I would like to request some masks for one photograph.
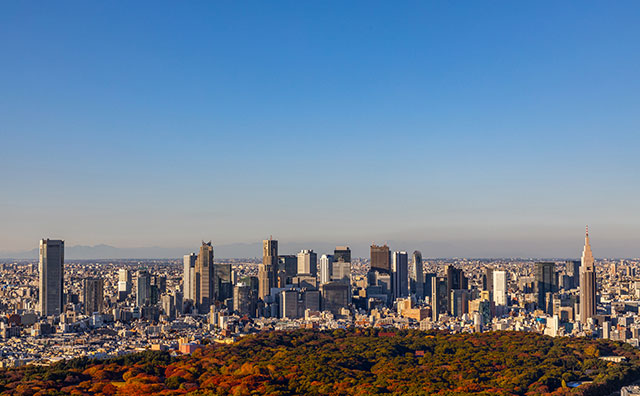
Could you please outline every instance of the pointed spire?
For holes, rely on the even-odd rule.
[[[594,260],[591,249],[589,238],[588,225],[586,226],[585,239],[585,245],[583,250],[582,259],[582,265],[586,267],[593,268]]]

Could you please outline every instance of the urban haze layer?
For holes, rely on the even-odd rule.
[[[180,260],[87,260],[64,262],[64,240],[40,240],[38,262],[5,260],[2,267],[1,361],[3,368],[31,363],[44,364],[77,357],[107,357],[147,350],[168,350],[175,354],[190,354],[208,342],[231,343],[245,335],[257,332],[287,329],[330,329],[356,327],[441,329],[454,333],[505,330],[537,332],[552,336],[580,336],[624,341],[638,347],[640,338],[640,318],[638,314],[640,283],[635,277],[640,260],[594,260],[587,229],[581,260],[555,261],[468,259],[424,259],[421,252],[392,251],[390,246],[371,244],[369,258],[352,258],[349,246],[337,246],[333,252],[319,255],[311,249],[285,255],[278,248],[278,241],[271,238],[263,241],[262,259],[215,259],[213,243],[203,241],[197,252],[187,254]]]

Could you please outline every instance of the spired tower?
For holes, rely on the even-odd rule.
[[[593,257],[589,239],[588,226],[586,230],[585,243],[581,259],[580,274],[580,320],[583,324],[587,323],[588,318],[595,316],[596,312],[596,275]]]

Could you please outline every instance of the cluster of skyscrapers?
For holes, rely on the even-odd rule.
[[[473,311],[488,316],[510,305],[507,271],[487,267],[483,270],[481,290],[471,288],[468,277],[462,269],[448,264],[443,273],[425,272],[421,251],[414,251],[411,256],[405,251],[392,252],[388,246],[372,244],[370,248],[370,267],[363,280],[352,280],[351,251],[348,246],[337,246],[331,254],[318,255],[314,250],[305,249],[294,255],[279,255],[277,240],[270,238],[263,241],[263,256],[256,276],[247,276],[238,279],[230,263],[215,263],[212,242],[202,242],[198,252],[183,256],[182,288],[166,291],[166,278],[142,269],[136,273],[135,317],[154,318],[161,312],[170,317],[180,314],[204,314],[222,309],[251,317],[273,317],[294,318],[303,317],[306,311],[328,311],[339,316],[345,309],[361,309],[368,312],[379,306],[393,307],[400,301],[409,300],[423,307],[417,318],[421,319],[426,315],[436,322],[441,315],[460,316]],[[536,296],[536,308],[550,314],[569,309],[583,324],[596,315],[596,273],[587,230],[581,261],[569,261],[563,274],[556,272],[554,262],[535,262],[530,286],[524,278],[518,282]],[[39,310],[42,317],[64,314],[63,286],[64,282],[64,241],[44,239],[40,241],[39,282]],[[82,298],[86,316],[103,311],[104,287],[102,279],[89,277],[83,280]],[[119,269],[118,299],[123,302],[133,290],[132,273],[127,269]],[[559,301],[555,295],[561,287],[565,289],[580,288],[578,300]],[[116,315],[125,315],[124,311]]]

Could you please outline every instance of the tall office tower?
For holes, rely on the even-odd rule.
[[[261,299],[270,294],[271,287],[275,287],[277,284],[278,268],[278,241],[271,238],[267,240],[263,240],[263,261],[259,268],[258,274],[259,292],[259,298]]]
[[[567,261],[565,265],[565,270],[566,274],[570,277],[570,288],[574,289],[579,287],[580,279],[580,269],[581,261],[576,260],[572,261]]]
[[[176,290],[172,293],[175,305],[176,314],[180,314],[184,313],[184,302],[183,293],[180,291]]]
[[[378,271],[378,272],[390,274],[390,248],[386,245],[380,246],[373,244],[371,246],[371,271]]]
[[[118,278],[119,282],[123,282],[128,285],[129,288],[126,290],[130,291],[131,290],[132,280],[131,271],[127,269],[123,268],[120,268],[118,272]]]
[[[153,275],[151,279],[151,285],[156,287],[157,290],[159,294],[158,297],[159,299],[159,295],[165,293],[166,291],[166,276],[157,275]],[[156,299],[157,303],[158,299]]]
[[[83,293],[84,313],[89,316],[96,312],[101,313],[103,309],[104,292],[103,291],[103,279],[97,278],[85,278],[83,284]]]
[[[64,240],[59,240],[41,239],[39,249],[39,311],[42,316],[57,315],[63,313],[64,257]]]
[[[537,301],[538,307],[547,313],[552,313],[552,307],[548,298],[547,297],[547,293],[553,293],[557,291],[556,283],[555,262],[536,262],[534,265],[534,273],[535,281],[534,285],[537,296]]]
[[[298,264],[298,275],[304,275],[317,276],[317,254],[311,250],[302,250],[297,254]]]
[[[297,255],[278,255],[278,281],[276,286],[282,288],[287,284],[291,284],[292,280],[297,274]]]
[[[588,319],[596,315],[596,274],[594,260],[592,253],[589,239],[588,228],[586,229],[585,244],[582,254],[580,272],[580,321],[584,324],[586,324]]]
[[[447,286],[447,277],[437,277],[435,276],[431,278],[432,283],[431,285],[432,293],[431,297],[432,317],[432,321],[437,321],[440,314],[446,313],[448,310],[450,293],[447,294],[448,287]]]
[[[507,305],[507,275],[505,271],[493,271],[493,277],[492,281],[493,285],[493,300],[496,305]]]
[[[468,290],[468,280],[464,274],[463,270],[455,267],[452,265],[447,265],[446,269],[447,279],[447,296],[451,296],[451,290]],[[449,309],[451,307],[448,305]]]
[[[118,301],[124,301],[131,292],[132,288],[132,281],[131,272],[127,269],[121,268],[118,272]]]
[[[183,256],[183,298],[186,300],[195,300],[195,271],[197,256],[195,253],[191,253]]]
[[[259,288],[258,297],[261,299],[265,299],[266,296],[270,294],[270,281],[269,277],[270,273],[270,268],[266,267],[264,264],[260,264],[259,267],[258,274],[257,279],[258,277],[258,290]]]
[[[279,313],[278,317],[282,318],[293,319],[300,317],[298,307],[299,295],[298,290],[292,289],[286,289],[278,293],[278,300]]]
[[[425,273],[424,276],[424,296],[425,300],[428,299],[426,298],[431,299],[432,295],[432,279],[437,276],[436,275],[435,273]]]
[[[214,300],[214,294],[215,290],[214,285],[214,251],[210,241],[206,243],[203,241],[196,261],[195,270],[195,290],[196,298],[195,300],[198,313],[205,314],[209,312],[210,307]]]
[[[327,283],[331,281],[332,271],[333,255],[329,255],[323,254],[320,259],[319,272],[320,284]]]
[[[250,286],[243,283],[239,283],[234,287],[233,300],[233,308],[240,316],[246,315],[250,317],[254,317],[256,313],[256,306],[255,295],[254,291]]]
[[[151,276],[148,271],[144,270],[137,271],[137,290],[136,299],[137,307],[141,308],[145,306],[149,306],[151,303],[152,294],[151,291]]]
[[[348,284],[351,284],[351,262],[341,260],[337,261],[333,261],[331,268],[331,281],[340,282]]]
[[[486,267],[485,270],[485,274],[483,274],[483,290],[486,291],[493,292],[493,268],[491,267]]]
[[[339,282],[330,282],[320,286],[320,290],[322,297],[322,307],[323,311],[329,311],[335,315],[340,314],[341,309],[348,306],[349,302],[351,289],[349,285]]]
[[[341,282],[349,284],[351,283],[351,249],[347,246],[337,246],[334,250],[333,262],[331,266],[331,280],[334,281]]]
[[[409,285],[408,262],[408,256],[407,252],[396,252],[393,253],[391,266],[392,274],[393,295],[395,299],[399,298],[406,297],[409,295]]]
[[[161,298],[161,303],[164,314],[171,319],[175,319],[177,310],[176,306],[176,302],[175,295],[171,294],[164,294]]]
[[[450,300],[450,307],[449,309],[452,315],[456,317],[460,317],[469,311],[468,307],[469,295],[469,291],[464,289],[455,289],[451,291]]]
[[[424,277],[422,256],[421,252],[417,250],[413,252],[412,259],[412,264],[410,272],[410,291],[420,300],[424,298]]]
[[[333,256],[335,261],[338,261],[351,262],[351,252],[350,247],[346,246],[337,246],[334,250],[334,254]]]
[[[227,299],[233,298],[233,286],[231,278],[232,274],[232,269],[230,263],[219,263],[214,265],[214,278],[213,282],[214,286],[214,293],[213,293],[215,301],[223,302]]]

